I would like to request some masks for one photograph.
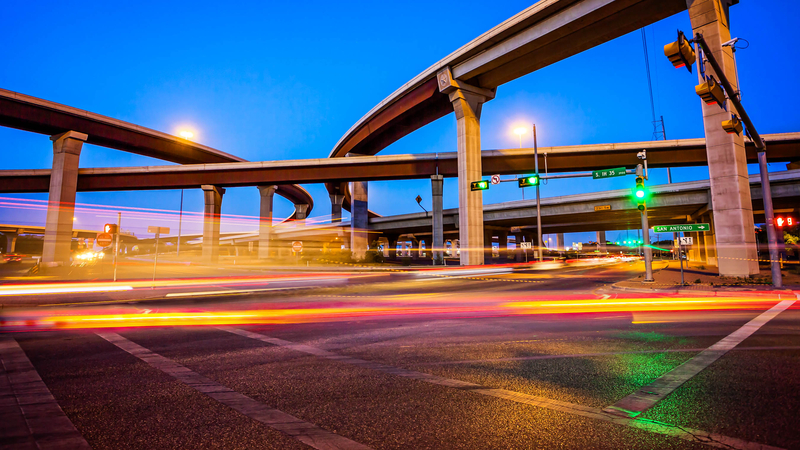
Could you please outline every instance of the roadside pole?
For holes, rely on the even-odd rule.
[[[684,279],[683,258],[683,247],[681,239],[683,238],[679,237],[679,246],[678,245],[679,251],[679,255],[678,255],[680,263],[681,282],[681,286],[685,285]]]
[[[154,257],[153,278],[152,277],[153,284],[150,289],[154,289],[156,273],[157,262],[160,232],[157,231],[155,236],[156,240],[155,250]]]
[[[536,190],[536,199],[537,221],[537,252],[539,262],[543,261],[542,248],[543,244],[542,237],[541,207],[540,202],[540,182],[537,180]],[[533,126],[534,152],[535,158],[535,172],[538,180],[541,180],[538,169],[538,150],[536,128],[535,123]]]
[[[643,245],[645,265],[645,282],[654,282],[652,267],[652,249],[650,246],[649,229],[649,225],[646,204],[644,208],[641,212],[641,216],[643,239]]]
[[[117,262],[119,250],[119,245],[121,225],[121,212],[118,212],[118,220],[116,234],[115,244],[114,248],[113,267],[113,281],[116,282],[117,280]]]

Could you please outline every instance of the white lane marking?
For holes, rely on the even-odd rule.
[[[664,375],[603,410],[609,413],[629,417],[635,417],[651,408],[681,385],[709,366],[733,348],[750,336],[762,326],[792,305],[797,300],[783,300],[747,323],[740,328],[718,342]]]
[[[554,410],[618,424],[694,442],[700,442],[714,447],[742,449],[760,449],[769,450],[778,448],[703,431],[640,418],[621,417],[596,408],[544,398],[502,389],[491,389],[472,383],[404,369],[337,354],[309,345],[296,343],[232,327],[218,327],[220,330],[301,352],[394,375],[401,376],[439,385],[457,388],[480,394]]]
[[[452,365],[465,364],[488,364],[518,361],[539,360],[570,358],[581,358],[633,354],[681,353],[686,352],[701,352],[706,348],[686,348],[684,349],[664,349],[635,351],[605,352],[571,354],[549,355],[538,355],[532,356],[474,360],[443,361],[424,363],[420,363],[417,365],[430,366]],[[800,346],[772,346],[768,347],[744,347],[730,349],[734,351],[752,351],[775,350],[799,350]]]
[[[513,270],[509,268],[501,268],[499,269],[490,269],[468,270],[460,270],[428,272],[424,271],[415,273],[418,276],[444,276],[448,277],[455,274],[454,278],[459,277],[456,275],[483,275],[500,274],[509,273]]]
[[[612,297],[610,296],[612,295],[607,294],[603,294],[602,297],[602,299],[606,300]]]
[[[204,291],[173,293],[169,293],[164,297],[186,297],[195,296],[212,295],[237,294],[253,293],[271,291],[292,290],[305,289],[301,287],[286,287],[284,288],[272,288],[252,289],[230,290]]]
[[[127,339],[116,333],[98,333],[99,336],[155,368],[164,372],[200,392],[250,418],[288,435],[316,449],[324,449],[369,450],[369,447],[326,430],[257,401],[203,376],[172,360],[158,354]]]
[[[60,407],[26,355],[14,339],[1,339],[0,347],[0,377],[7,379],[10,390],[0,393],[0,415],[23,416],[27,426],[23,436],[19,436],[19,444],[28,443],[33,440],[37,448],[68,449],[92,449]],[[8,445],[12,446],[14,437],[7,436],[2,439]]]

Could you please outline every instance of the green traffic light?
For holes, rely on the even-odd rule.
[[[640,189],[636,191],[635,194],[637,198],[644,198],[645,194],[644,190]]]

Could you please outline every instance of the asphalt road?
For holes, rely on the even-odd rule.
[[[57,448],[226,448],[524,449],[539,448],[763,448],[755,444],[800,449],[800,315],[793,292],[674,296],[617,291],[609,285],[638,274],[638,264],[597,267],[569,267],[546,271],[491,269],[472,271],[345,273],[335,277],[292,274],[248,284],[189,286],[161,293],[198,293],[190,296],[115,299],[73,294],[35,295],[20,306],[7,299],[3,315],[5,333],[0,338],[0,403],[2,448],[42,448],[55,442]],[[289,276],[305,281],[303,289],[256,291],[267,287],[292,287]],[[12,328],[11,320],[25,317],[33,326]],[[60,325],[46,328],[52,317],[61,317]]]

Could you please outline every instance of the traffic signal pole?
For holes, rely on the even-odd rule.
[[[733,88],[702,35],[698,33],[694,39],[701,47],[706,58],[716,74],[729,99],[734,105],[746,127],[747,131],[758,150],[758,157],[762,192],[767,230],[767,235],[773,284],[774,288],[782,288],[783,284],[778,253],[777,237],[774,222],[774,212],[767,164],[765,143],[756,130],[739,99],[738,93]]]
[[[646,201],[642,203],[644,207],[640,210],[642,229],[642,234],[645,269],[645,282],[654,282],[652,267],[652,250],[650,246],[649,229],[649,223],[647,213]],[[643,168],[640,163],[637,167],[636,172],[637,176],[643,176]]]

